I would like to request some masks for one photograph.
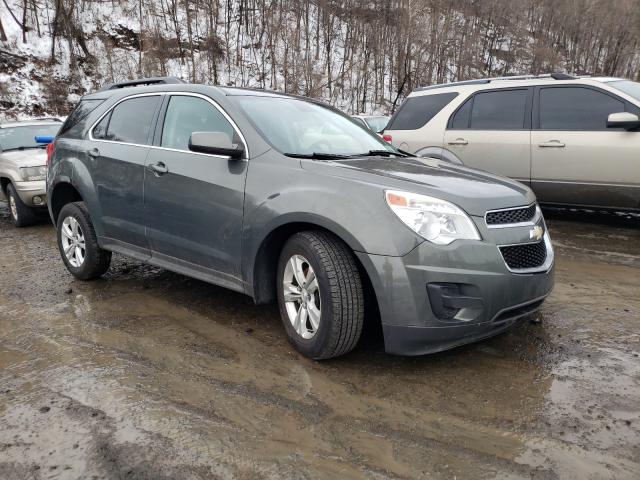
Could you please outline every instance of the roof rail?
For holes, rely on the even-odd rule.
[[[555,80],[574,80],[579,78],[572,75],[563,73],[552,73],[550,74],[528,75],[520,75],[496,77],[492,77],[484,79],[478,79],[461,81],[448,83],[425,86],[417,88],[416,91],[422,91],[448,87],[452,86],[486,84],[496,81],[513,80],[528,80],[548,78]]]
[[[174,77],[152,77],[148,78],[145,78],[112,83],[106,85],[98,91],[114,90],[122,88],[139,86],[148,85],[171,84],[182,84],[187,83],[182,80],[178,78]]]

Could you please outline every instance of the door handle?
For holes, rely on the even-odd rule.
[[[163,162],[157,162],[159,163],[149,165],[148,168],[151,171],[157,176],[164,175],[162,174],[168,173],[169,170]]]
[[[549,140],[551,141],[543,142],[539,143],[538,146],[542,148],[561,148],[565,147],[565,143],[563,143],[557,140]]]
[[[88,151],[88,155],[92,158],[98,158],[100,155],[100,151],[96,148],[94,148]]]
[[[468,143],[468,141],[462,138],[458,138],[455,140],[449,141],[448,144],[451,145],[467,145]]]

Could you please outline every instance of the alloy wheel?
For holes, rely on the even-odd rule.
[[[10,211],[12,216],[14,220],[18,221],[18,214],[17,207],[15,199],[13,195],[9,195],[8,201],[9,200]]]
[[[77,268],[81,267],[84,262],[86,254],[86,250],[84,234],[78,222],[75,218],[70,216],[65,218],[62,225],[61,234],[62,245],[64,253],[70,265]]]
[[[297,333],[304,339],[310,339],[314,337],[318,330],[321,318],[321,306],[319,285],[315,273],[308,260],[300,255],[293,255],[288,261],[284,270],[283,283],[284,301],[289,320]]]

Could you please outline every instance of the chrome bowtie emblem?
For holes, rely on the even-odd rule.
[[[534,239],[537,241],[541,240],[543,238],[544,232],[543,228],[540,226],[536,226],[530,230],[529,233],[530,239]]]

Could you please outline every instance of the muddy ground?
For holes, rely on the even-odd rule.
[[[517,478],[640,479],[640,221],[554,215],[548,221],[557,252],[557,286],[534,322],[527,320],[497,338],[437,355],[413,359],[386,355],[376,334],[369,335],[351,355],[324,363],[311,362],[293,351],[285,339],[276,308],[253,306],[250,298],[117,256],[103,280],[87,283],[76,281],[65,271],[55,246],[54,229],[47,223],[20,231],[10,226],[6,204],[0,203],[0,479],[142,478],[146,479],[279,478]]]

